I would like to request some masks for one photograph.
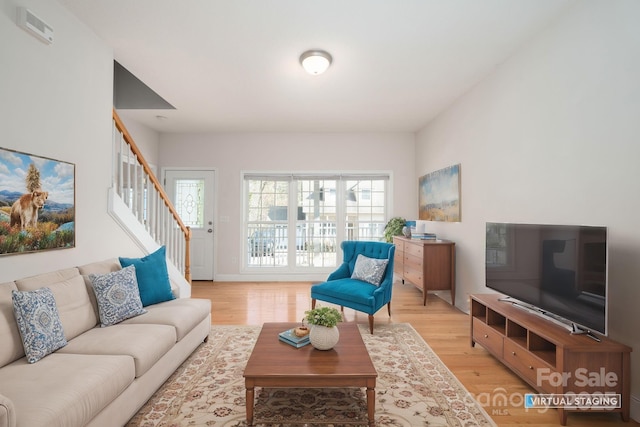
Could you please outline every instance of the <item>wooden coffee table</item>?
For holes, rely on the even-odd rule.
[[[339,324],[340,340],[333,349],[324,351],[314,349],[310,344],[298,349],[278,340],[278,333],[300,325],[297,323],[265,323],[255,345],[244,372],[246,391],[246,409],[247,425],[252,426],[253,422],[255,387],[278,388],[298,387],[303,388],[348,387],[366,388],[368,419],[369,426],[375,426],[375,389],[377,374],[356,324],[344,322]]]

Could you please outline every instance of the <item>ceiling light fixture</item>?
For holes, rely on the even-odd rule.
[[[303,68],[310,74],[314,75],[318,75],[324,73],[329,67],[332,62],[332,56],[328,52],[321,50],[309,50],[300,55],[300,62]]]

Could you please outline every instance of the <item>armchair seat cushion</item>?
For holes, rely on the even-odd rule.
[[[370,330],[373,334],[373,316],[380,308],[386,304],[390,315],[390,304],[392,292],[393,272],[393,262],[395,246],[386,242],[368,241],[344,241],[340,244],[343,251],[343,262],[334,272],[330,274],[326,282],[311,286],[312,308],[315,308],[316,300],[319,300],[349,308],[368,314]],[[359,255],[366,257],[365,262],[387,266],[381,271],[375,271],[381,278],[375,281],[378,285],[359,279],[359,272],[354,277],[354,273]]]
[[[348,301],[365,306],[369,306],[372,310],[375,305],[374,291],[379,287],[363,281],[348,278],[330,281],[311,286],[311,292],[312,296],[318,299],[327,300],[321,296],[341,300]]]

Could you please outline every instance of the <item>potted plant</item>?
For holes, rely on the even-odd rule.
[[[406,220],[401,217],[394,217],[389,220],[385,227],[384,232],[384,238],[386,242],[391,243],[393,242],[393,236],[398,236],[402,235],[403,228],[406,224]]]
[[[342,322],[342,315],[337,309],[324,306],[312,309],[305,312],[306,323],[312,325],[309,335],[310,342],[314,348],[321,350],[328,350],[337,344],[339,337],[339,331],[336,326],[338,322]]]

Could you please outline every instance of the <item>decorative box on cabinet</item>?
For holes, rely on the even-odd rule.
[[[455,243],[447,240],[420,240],[407,238],[399,236],[394,236],[393,241],[396,247],[394,259],[394,273],[401,278],[403,283],[407,280],[423,292],[423,305],[426,305],[428,291],[439,290],[449,290],[451,294],[451,301],[455,306]]]
[[[630,414],[630,356],[631,348],[604,337],[599,337],[601,341],[597,342],[586,335],[573,335],[566,329],[550,321],[516,307],[512,303],[500,300],[505,295],[497,294],[480,294],[470,296],[471,345],[479,344],[540,393],[544,394],[589,393],[608,393],[621,395],[621,408],[606,410],[620,412],[623,420],[628,422]],[[566,425],[568,411],[596,411],[591,409],[568,409],[558,408],[561,425]]]

